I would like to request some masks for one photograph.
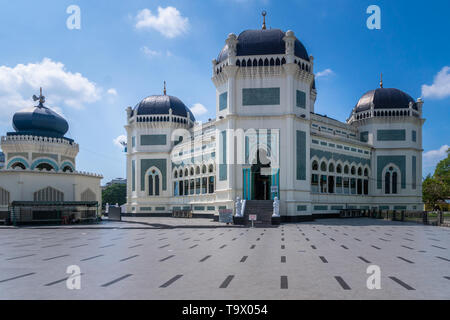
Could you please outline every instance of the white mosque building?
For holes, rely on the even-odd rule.
[[[79,151],[79,145],[65,136],[69,128],[67,121],[62,117],[44,105],[45,99],[42,94],[38,97],[34,96],[34,100],[40,102],[37,106],[24,109],[14,114],[13,121],[14,132],[10,132],[0,138],[0,146],[3,151],[2,158],[5,166],[0,167],[0,220],[6,220],[20,222],[61,221],[64,215],[73,214],[78,218],[96,215],[101,207],[101,191],[100,187],[101,175],[76,171],[76,157]]]
[[[216,88],[216,119],[199,125],[191,112],[180,99],[166,94],[149,96],[141,101],[133,108],[127,107],[127,199],[126,210],[128,214],[153,216],[168,215],[174,210],[191,209],[195,215],[216,216],[221,208],[234,209],[237,197],[247,200],[247,208],[265,203],[270,207],[275,196],[280,200],[281,221],[302,221],[322,216],[330,216],[345,208],[362,209],[419,210],[423,209],[421,184],[422,170],[422,113],[423,101],[414,99],[406,93],[397,89],[380,87],[367,92],[358,100],[346,123],[318,114],[314,106],[318,92],[315,87],[314,60],[293,32],[266,28],[264,23],[262,30],[245,30],[238,36],[231,33],[225,41],[225,46],[212,64],[212,80]]]

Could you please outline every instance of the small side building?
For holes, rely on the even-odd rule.
[[[101,207],[101,190],[100,185],[101,175],[77,171],[76,166],[76,157],[79,151],[79,145],[65,136],[69,128],[67,121],[52,110],[44,106],[45,98],[41,92],[40,97],[33,97],[40,102],[37,106],[21,110],[13,115],[13,126],[15,130],[1,137],[0,146],[4,155],[4,167],[0,169],[0,220],[7,220],[17,223],[72,220],[96,218]]]

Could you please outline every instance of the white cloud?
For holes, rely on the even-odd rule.
[[[447,157],[447,150],[450,148],[449,145],[443,145],[442,147],[436,150],[433,150],[423,153],[423,167],[426,168],[434,167],[443,159]]]
[[[149,49],[147,46],[145,46],[141,48],[141,51],[147,56],[151,58],[153,57],[160,56],[161,54],[161,52]]]
[[[450,66],[446,66],[434,77],[434,81],[432,85],[425,85],[427,84],[422,85],[422,96],[425,98],[444,99],[442,98],[450,97]]]
[[[328,68],[323,71],[316,73],[316,78],[325,77],[332,75],[334,75],[334,72],[330,69]]]
[[[118,138],[113,139],[113,143],[117,146],[121,148],[123,148],[124,147],[122,143],[127,143],[127,137],[125,135],[121,135],[117,137]]]
[[[189,28],[189,19],[181,16],[180,12],[174,7],[169,6],[165,8],[158,7],[158,15],[153,15],[151,11],[146,8],[138,12],[135,25],[136,29],[153,29],[159,32],[164,36],[168,38],[173,38],[187,32]]]
[[[113,96],[117,96],[117,94],[118,94],[116,89],[112,88],[108,89],[107,92],[108,94]]]
[[[50,107],[59,113],[62,113],[61,106],[69,107],[77,109],[82,109],[86,104],[93,103],[101,99],[102,91],[96,84],[80,74],[67,71],[63,63],[59,62],[55,62],[48,58],[44,58],[41,62],[24,64],[19,64],[14,67],[0,66],[0,118],[9,122],[13,113],[21,109],[37,105],[30,97],[34,94],[39,95],[39,87],[43,87],[43,93],[46,98],[46,105]]]
[[[195,116],[197,117],[206,114],[208,112],[207,108],[203,105],[199,103],[195,103],[190,109],[194,115]]]

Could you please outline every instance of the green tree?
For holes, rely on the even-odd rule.
[[[444,201],[448,196],[448,189],[449,189],[441,179],[437,179],[429,175],[424,181],[422,185],[423,195],[423,202],[428,205],[429,209],[433,210],[440,201]]]
[[[437,164],[433,178],[441,180],[448,186],[450,186],[450,147],[447,151],[447,158],[444,159]]]
[[[104,206],[107,203],[114,205],[117,203],[120,205],[126,203],[126,185],[124,184],[114,184],[109,186],[102,190],[102,202]]]

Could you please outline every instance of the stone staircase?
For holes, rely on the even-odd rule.
[[[244,220],[247,225],[251,225],[251,221],[249,221],[249,215],[253,214],[257,214],[257,221],[254,222],[255,226],[272,225],[273,204],[273,200],[247,200],[244,215]]]

